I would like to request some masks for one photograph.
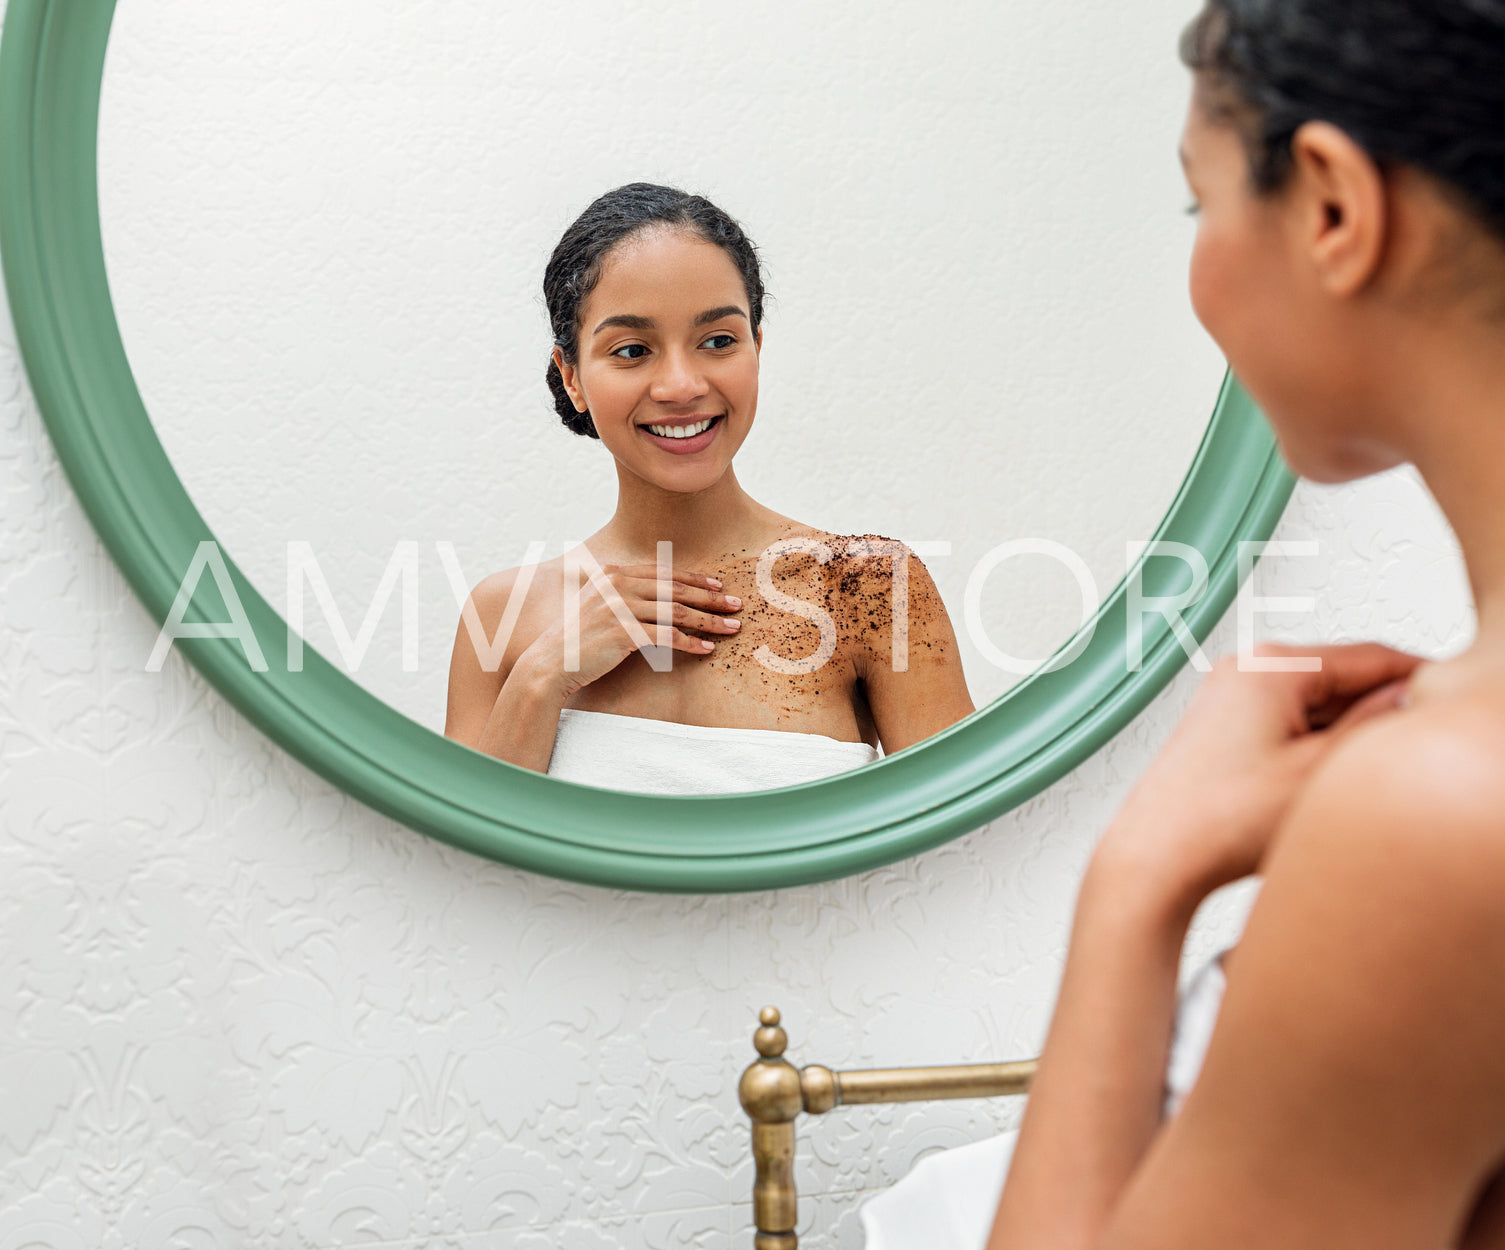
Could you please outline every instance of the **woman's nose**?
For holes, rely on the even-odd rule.
[[[683,352],[667,351],[662,355],[650,389],[650,395],[655,401],[667,403],[682,403],[691,401],[703,395],[708,389],[704,376],[693,357]]]

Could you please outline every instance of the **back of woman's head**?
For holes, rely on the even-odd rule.
[[[654,226],[683,230],[722,248],[740,272],[749,303],[749,319],[754,335],[761,325],[765,292],[756,248],[735,220],[705,198],[670,187],[647,183],[633,183],[614,189],[597,198],[565,231],[545,268],[544,291],[554,343],[567,363],[577,363],[579,347],[580,317],[582,305],[599,280],[608,254],[622,242]],[[551,357],[546,376],[562,424],[577,434],[597,437],[589,413],[578,412],[565,389],[561,374]]]
[[[1280,189],[1291,169],[1291,139],[1305,121],[1324,120],[1344,130],[1381,165],[1400,163],[1418,169],[1454,190],[1496,239],[1505,244],[1505,0],[1206,0],[1206,7],[1182,37],[1182,59],[1203,78],[1203,102],[1238,126],[1248,147],[1254,186],[1263,193]]]

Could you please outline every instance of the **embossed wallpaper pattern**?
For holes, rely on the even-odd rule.
[[[794,1061],[853,1066],[1016,1058],[1037,1052],[1060,967],[1075,882],[1099,830],[1173,724],[1197,680],[1187,672],[1111,747],[1024,808],[921,858],[836,883],[741,897],[647,896],[568,885],[477,860],[427,840],[353,803],[271,746],[175,656],[158,675],[142,671],[156,632],[92,534],[44,435],[7,320],[0,318],[0,524],[0,701],[0,1250],[274,1250],[368,1246],[521,1250],[749,1245],[751,1171],[735,1085],[761,1004],[784,1010]],[[1300,488],[1278,538],[1318,541],[1321,554],[1261,569],[1260,593],[1317,597],[1312,613],[1269,622],[1271,636],[1332,639],[1374,636],[1436,655],[1462,647],[1472,623],[1453,539],[1415,478],[1404,472],[1341,489]],[[798,1169],[806,1247],[858,1247],[857,1203],[927,1154],[1013,1124],[1017,1101],[841,1111],[802,1129]],[[1251,892],[1243,885],[1210,902],[1187,950],[1193,960],[1234,931]],[[1229,620],[1208,651],[1232,649]]]
[[[854,1066],[1023,1057],[1039,1047],[1061,959],[1075,881],[1099,829],[1173,723],[1196,680],[1188,672],[1109,748],[1024,808],[918,859],[836,883],[766,894],[706,898],[626,894],[563,884],[470,858],[398,827],[339,794],[266,742],[175,656],[159,675],[141,671],[156,630],[101,550],[47,443],[6,322],[0,335],[3,665],[3,813],[0,832],[0,1247],[212,1248],[717,1246],[748,1243],[750,1167],[735,1085],[761,1004],[784,1009],[795,1061]],[[1435,655],[1459,648],[1471,622],[1453,541],[1415,478],[1399,472],[1349,488],[1300,488],[1278,537],[1319,541],[1319,558],[1283,560],[1258,574],[1262,594],[1316,595],[1317,610],[1282,631],[1284,637],[1378,637]],[[1014,1122],[1016,1102],[837,1112],[803,1133],[799,1169],[808,1247],[858,1246],[855,1204],[929,1151],[975,1139]],[[1193,958],[1233,930],[1249,891],[1241,886],[1212,901],[1188,949]],[[1208,651],[1232,647],[1228,621]]]

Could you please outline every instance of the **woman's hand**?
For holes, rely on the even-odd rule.
[[[1190,910],[1215,888],[1256,872],[1289,805],[1320,762],[1358,723],[1403,704],[1408,678],[1421,659],[1378,644],[1323,647],[1262,646],[1254,654],[1262,658],[1319,656],[1323,667],[1313,672],[1240,671],[1232,656],[1220,661],[1201,687],[1175,733],[1130,796],[1099,848],[1098,859],[1157,876]]]
[[[586,578],[580,588],[573,617],[568,612],[530,645],[523,658],[559,674],[565,699],[617,667],[627,656],[645,646],[668,647],[691,655],[706,656],[715,650],[711,640],[690,636],[689,630],[712,634],[733,635],[740,629],[740,621],[721,614],[741,610],[741,599],[723,594],[720,580],[705,575],[651,564],[630,566],[604,565],[599,576]],[[577,628],[578,647],[572,647],[568,632]],[[660,604],[665,612],[660,624]]]

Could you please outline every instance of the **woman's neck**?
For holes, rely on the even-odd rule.
[[[784,519],[753,500],[742,488],[730,466],[720,479],[705,490],[689,493],[664,490],[619,468],[619,498],[614,516],[595,538],[624,561],[654,562],[658,542],[672,542],[675,563],[683,568],[687,561],[723,557],[726,553],[766,542],[771,529]],[[712,576],[715,569],[695,569]]]
[[[1500,325],[1475,322],[1466,327],[1454,326],[1449,340],[1431,355],[1426,371],[1418,369],[1411,376],[1427,380],[1406,396],[1407,458],[1414,463],[1454,530],[1462,550],[1477,615],[1475,654],[1505,661],[1505,336]]]

